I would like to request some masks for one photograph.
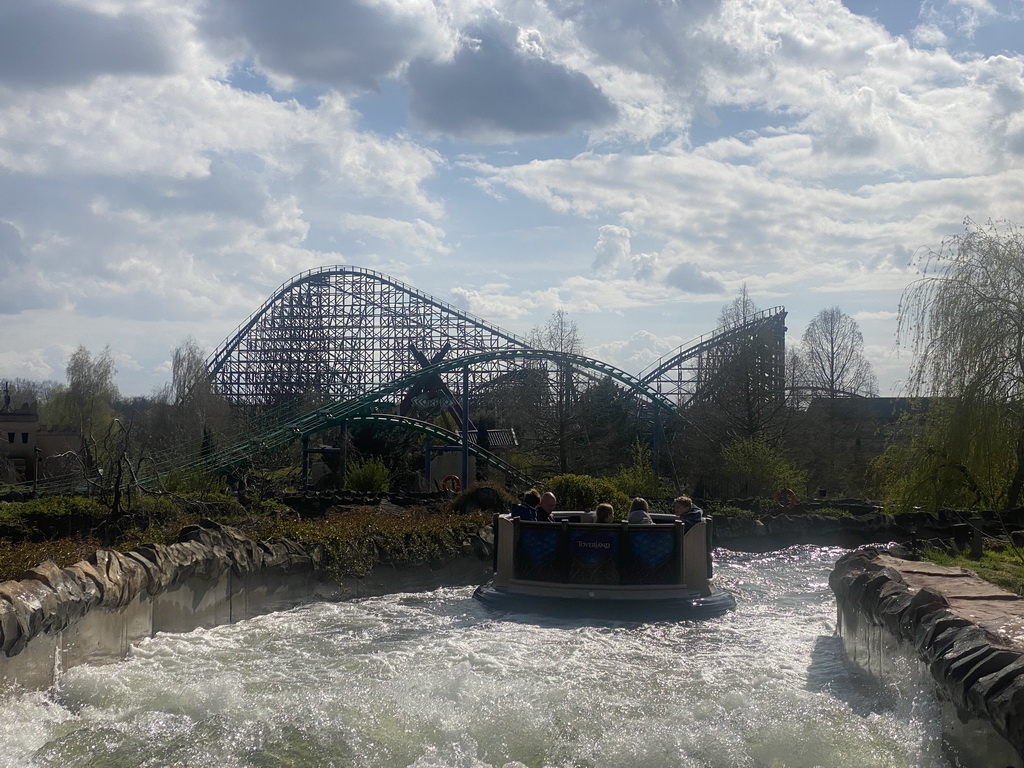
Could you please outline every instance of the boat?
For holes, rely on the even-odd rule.
[[[474,597],[489,608],[502,611],[532,613],[560,616],[638,620],[679,620],[706,619],[720,616],[737,607],[734,595],[714,584],[712,554],[712,520],[709,516],[687,529],[676,515],[651,513],[654,524],[597,523],[593,512],[555,512],[552,521],[526,521],[507,513],[494,515],[494,577],[474,591]]]

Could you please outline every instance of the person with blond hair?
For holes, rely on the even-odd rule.
[[[612,523],[614,520],[614,513],[613,506],[609,503],[602,503],[597,505],[595,512],[597,523]]]

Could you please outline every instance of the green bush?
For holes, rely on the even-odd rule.
[[[631,450],[631,463],[627,466],[622,467],[611,479],[614,485],[628,498],[642,497],[652,499],[671,495],[671,489],[660,484],[654,469],[651,448],[646,444],[638,440],[633,443]]]
[[[558,501],[558,509],[575,510],[592,510],[601,502],[611,503],[615,509],[617,518],[625,517],[630,504],[630,497],[617,487],[613,480],[585,475],[566,474],[553,477],[547,485],[547,489],[554,493]]]
[[[390,491],[390,476],[387,466],[378,458],[371,457],[361,462],[357,462],[348,468],[345,478],[345,487],[354,491],[372,493],[381,493]]]
[[[810,513],[817,515],[829,517],[853,517],[854,515],[849,511],[831,507],[823,507],[815,510],[809,510]]]
[[[284,538],[294,540],[308,547],[318,545],[324,549],[326,572],[335,577],[366,576],[378,562],[403,566],[421,564],[458,555],[470,537],[491,524],[490,516],[481,514],[432,514],[380,515],[371,508],[354,510],[315,521],[287,520],[267,520],[249,534],[262,538]]]
[[[758,519],[759,515],[751,510],[729,505],[721,505],[723,506],[710,507],[704,511],[712,515],[727,517],[753,519]]]
[[[806,493],[807,472],[785,456],[761,436],[736,439],[722,449],[723,467],[734,485],[742,495],[771,499],[774,493],[784,488],[792,489],[799,497]]]

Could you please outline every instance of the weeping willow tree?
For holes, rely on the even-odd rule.
[[[929,398],[929,406],[907,444],[891,447],[879,461],[888,500],[898,506],[1007,508],[1020,505],[1024,480],[1024,231],[1011,223],[990,223],[983,227],[967,220],[965,233],[945,239],[939,250],[923,254],[919,263],[921,277],[907,288],[900,302],[899,337],[908,341],[914,355],[910,381],[911,394]]]

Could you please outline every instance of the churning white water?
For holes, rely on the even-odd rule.
[[[68,670],[56,691],[7,695],[0,703],[0,766],[254,766],[573,767],[655,766],[929,768],[948,766],[939,743],[937,707],[926,692],[913,700],[894,696],[854,675],[845,665],[834,630],[835,604],[826,579],[842,549],[799,547],[769,554],[718,553],[717,580],[738,594],[738,611],[704,623],[614,623],[491,614],[471,598],[471,587],[310,606],[233,625],[181,635],[161,635],[138,646],[126,662]]]

